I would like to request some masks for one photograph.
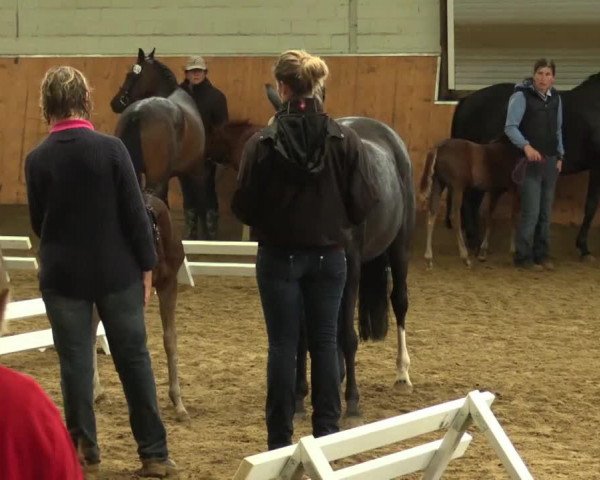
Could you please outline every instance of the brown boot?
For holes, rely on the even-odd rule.
[[[99,467],[100,465],[99,463],[95,463],[93,464],[83,464],[82,467],[83,472],[84,476],[84,480],[96,480],[100,469]]]
[[[137,477],[154,478],[163,478],[167,477],[174,478],[178,477],[178,471],[175,462],[169,458],[165,459],[142,459],[142,468],[136,472]]]

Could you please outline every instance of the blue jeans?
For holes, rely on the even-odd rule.
[[[516,265],[545,262],[549,255],[549,240],[551,215],[555,189],[558,172],[556,166],[557,161],[556,157],[546,157],[546,161],[542,163],[528,162],[525,175],[520,191],[521,210],[519,223],[516,231],[515,244],[516,250],[514,260]]]
[[[268,346],[266,417],[269,450],[292,444],[295,402],[296,360],[301,322],[305,320],[311,363],[312,404],[313,408],[312,423],[313,435],[317,437],[340,431],[338,426],[341,410],[339,387],[340,378],[337,351],[337,330],[339,310],[346,278],[346,263],[344,250],[325,248],[310,248],[299,250],[288,250],[261,246],[257,253],[256,274],[268,335]]]
[[[143,288],[141,280],[121,291],[108,294],[96,300],[96,305],[104,326],[115,366],[123,386],[129,409],[130,424],[138,447],[138,453],[141,459],[153,458],[166,459],[168,455],[165,430],[159,413],[155,383],[149,353],[147,349],[143,307]],[[61,378],[66,424],[76,448],[80,447],[86,462],[90,465],[101,461],[97,440],[93,393],[93,350],[95,346],[95,334],[92,330],[92,315],[93,301],[66,297],[46,289],[42,294],[52,329],[55,347],[59,357]]]

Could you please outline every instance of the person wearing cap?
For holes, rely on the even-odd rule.
[[[184,67],[185,75],[185,80],[179,85],[192,96],[200,113],[208,140],[213,131],[228,121],[227,99],[223,93],[211,83],[207,76],[208,72],[205,60],[200,56],[191,56]],[[218,223],[218,202],[215,185],[216,164],[207,157],[203,179],[203,186],[206,209],[206,218],[207,232],[209,239],[216,239]],[[199,233],[198,224],[198,217],[200,213],[190,200],[194,198],[194,183],[184,178],[180,180],[184,199],[184,212],[186,227],[185,237],[191,239],[197,239]]]

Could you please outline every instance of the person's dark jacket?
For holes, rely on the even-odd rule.
[[[254,135],[246,144],[241,162],[237,188],[232,201],[232,211],[242,222],[252,227],[261,244],[285,247],[310,247],[343,245],[349,228],[361,224],[378,200],[371,178],[371,169],[361,141],[354,131],[339,124],[318,109],[312,99],[304,99],[297,103],[284,105],[271,125]]]
[[[35,234],[40,238],[40,289],[53,291],[72,298],[93,299],[125,288],[137,281],[141,281],[142,271],[152,270],[157,260],[150,223],[129,155],[123,143],[117,138],[83,128],[75,128],[52,133],[27,156],[25,170],[31,225]]]
[[[192,85],[187,79],[179,85],[192,96],[196,104],[204,125],[205,131],[209,134],[216,128],[222,125],[228,121],[228,110],[226,97],[218,88],[214,87],[208,78],[197,85]]]

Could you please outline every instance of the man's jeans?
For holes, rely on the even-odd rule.
[[[554,157],[546,157],[545,162],[528,162],[525,175],[520,191],[520,199],[521,205],[520,218],[515,237],[515,244],[516,250],[514,260],[516,265],[520,265],[545,262],[549,255],[549,238],[551,215],[555,189],[558,172],[556,166],[558,160]]]
[[[295,405],[296,360],[301,322],[305,320],[311,363],[312,404],[313,408],[312,424],[315,437],[337,432],[341,409],[339,386],[340,379],[337,352],[337,333],[338,315],[346,277],[346,263],[344,250],[323,247],[290,251],[271,247],[261,246],[258,251],[256,273],[266,324],[269,345],[267,371],[266,421],[268,434],[268,448],[273,449],[292,444],[292,440]]]
[[[104,326],[115,365],[123,386],[129,409],[130,423],[138,448],[138,453],[141,459],[153,458],[166,459],[168,455],[165,430],[159,414],[155,383],[146,341],[143,306],[143,288],[141,280],[121,291],[108,294],[95,302]],[[87,464],[99,463],[100,459],[96,433],[96,425],[93,401],[93,351],[97,337],[92,330],[92,310],[94,302],[62,296],[53,291],[45,290],[42,294],[52,329],[54,343],[60,360],[61,384],[67,426],[76,448],[80,447]]]

